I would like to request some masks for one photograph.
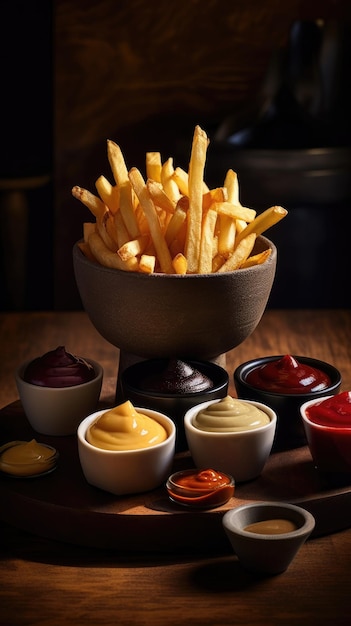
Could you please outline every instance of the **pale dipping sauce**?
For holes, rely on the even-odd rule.
[[[293,522],[289,520],[277,518],[253,523],[243,528],[244,531],[250,532],[258,534],[282,534],[291,532],[297,530],[298,526]]]
[[[266,413],[254,405],[247,402],[235,399],[228,395],[218,402],[212,404],[198,412],[193,421],[193,426],[201,430],[213,432],[236,432],[249,430],[258,428],[270,423],[270,418]]]
[[[0,470],[8,474],[19,476],[33,476],[48,472],[55,467],[57,460],[57,453],[55,449],[49,446],[39,443],[34,439],[29,442],[15,441],[5,445],[0,448]]]
[[[97,447],[106,450],[115,450],[119,451],[128,450],[135,450],[150,447],[159,444],[167,438],[167,431],[161,424],[154,419],[136,410],[130,401],[126,402],[114,408],[103,413],[88,429],[86,436],[87,442]]]

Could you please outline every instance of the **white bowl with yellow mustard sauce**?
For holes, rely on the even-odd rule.
[[[158,487],[166,480],[172,469],[175,452],[175,440],[176,430],[174,422],[167,416],[159,412],[149,409],[135,407],[127,401],[111,409],[97,411],[83,420],[77,429],[79,459],[83,473],[88,483],[93,486],[116,495],[125,495],[150,491]]]
[[[196,467],[201,468],[212,467],[217,470],[230,474],[236,482],[243,482],[255,479],[260,475],[270,454],[273,444],[277,421],[276,413],[269,407],[258,402],[237,399],[227,396],[219,400],[209,401],[193,407],[185,414],[184,421],[185,432],[190,452]]]

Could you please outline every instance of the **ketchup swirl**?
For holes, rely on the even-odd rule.
[[[141,388],[150,392],[176,394],[193,393],[209,389],[213,387],[213,382],[206,376],[189,364],[177,359],[171,359],[168,363],[166,368],[161,372],[156,374],[152,374],[144,379],[141,384]]]
[[[351,429],[351,391],[346,391],[326,399],[307,408],[306,412],[307,416],[310,421],[320,425],[340,429]]]
[[[271,361],[250,371],[247,375],[246,382],[257,388],[277,393],[300,394],[311,392],[317,392],[323,390],[331,384],[329,376],[320,370],[298,361],[291,355],[286,355],[279,359]]]
[[[57,388],[75,386],[89,381],[93,379],[95,375],[94,368],[88,362],[81,358],[71,354],[66,351],[64,346],[60,346],[53,350],[48,352],[30,362],[26,368],[24,374],[24,380],[32,384],[40,386]]]

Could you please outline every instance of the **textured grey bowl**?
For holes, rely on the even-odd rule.
[[[124,352],[146,358],[168,358],[177,357],[204,360],[211,360],[242,343],[254,330],[262,317],[270,294],[276,270],[277,250],[273,243],[261,235],[256,242],[255,253],[267,248],[272,248],[272,254],[265,263],[251,268],[220,274],[196,275],[173,275],[155,274],[149,275],[106,268],[87,259],[76,244],[73,249],[73,262],[76,281],[84,309],[98,332],[109,342]]]
[[[260,502],[241,506],[230,510],[225,513],[222,520],[224,530],[227,535],[233,549],[244,568],[255,573],[273,575],[281,573],[287,569],[301,547],[315,528],[315,520],[311,513],[299,506],[281,502]],[[297,529],[281,534],[262,534],[245,531],[248,525],[273,519],[282,519],[291,521],[296,525]]]

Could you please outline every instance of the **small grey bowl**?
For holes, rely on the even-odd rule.
[[[280,574],[287,569],[301,547],[315,528],[315,520],[312,514],[303,508],[295,505],[281,502],[260,502],[240,506],[226,512],[222,519],[223,527],[232,547],[243,567],[252,572],[260,574],[273,575]],[[296,529],[281,533],[266,533],[249,531],[244,529],[249,525],[272,520],[287,520],[295,525]]]

